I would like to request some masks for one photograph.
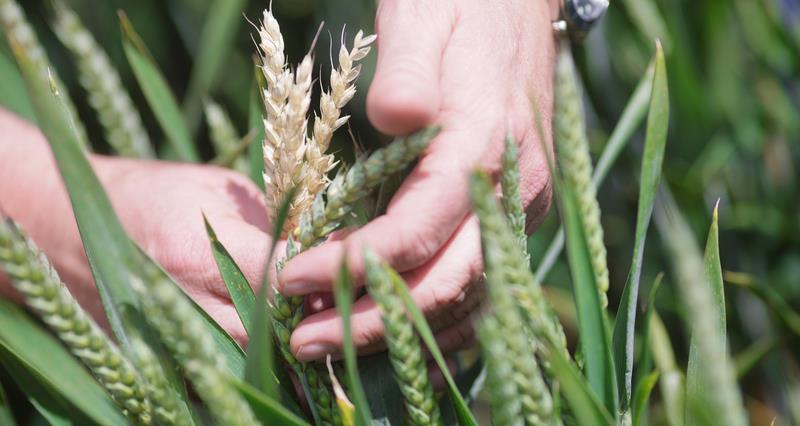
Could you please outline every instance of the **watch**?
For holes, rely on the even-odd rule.
[[[583,39],[586,35],[603,16],[609,5],[609,0],[560,0],[561,6],[560,19],[552,23],[556,34],[569,36],[570,38],[579,40]]]

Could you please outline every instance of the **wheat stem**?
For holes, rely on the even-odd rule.
[[[603,231],[600,220],[600,211],[595,189],[591,182],[592,176],[592,166],[582,107],[582,99],[570,50],[566,44],[562,44],[557,60],[555,91],[555,138],[559,154],[559,161],[564,177],[565,184],[570,186],[576,194],[582,223],[585,231],[593,269],[602,305],[606,307],[609,281],[605,246],[603,240]]]
[[[85,364],[128,417],[136,424],[149,425],[152,419],[151,403],[146,394],[138,373],[117,347],[83,309],[79,306],[44,255],[13,221],[7,219],[0,222],[0,263],[11,278],[14,287],[23,295],[25,302],[55,333],[67,346],[71,352]]]
[[[107,141],[116,152],[124,156],[136,158],[155,158],[151,142],[143,125],[141,117],[129,95],[122,85],[120,76],[108,57],[79,19],[78,15],[62,1],[54,1],[55,15],[53,26],[55,33],[72,54],[79,71],[79,81],[88,94],[89,103],[98,114],[99,120],[105,131]]]
[[[442,423],[438,405],[429,381],[426,363],[419,341],[412,324],[408,319],[402,298],[397,293],[396,286],[406,285],[402,278],[388,265],[384,263],[372,252],[366,251],[364,256],[367,276],[367,289],[381,311],[385,328],[385,339],[396,379],[402,392],[411,425],[438,425]]]

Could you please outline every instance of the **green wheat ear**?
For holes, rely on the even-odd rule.
[[[404,138],[398,139],[387,147],[377,150],[365,160],[356,163],[344,173],[338,174],[325,191],[318,194],[310,211],[306,211],[301,217],[299,226],[293,233],[304,249],[314,245],[338,227],[346,214],[352,211],[354,203],[366,196],[375,188],[397,172],[403,169],[416,159],[427,147],[429,143],[439,132],[439,128],[429,128]],[[326,199],[323,203],[323,195]]]
[[[494,190],[488,176],[482,172],[475,172],[470,179],[470,193],[475,211],[479,218],[485,269],[492,311],[481,326],[480,336],[488,357],[492,357],[490,365],[509,365],[491,373],[498,392],[506,393],[512,382],[516,388],[515,397],[519,399],[523,418],[530,424],[550,424],[553,416],[553,401],[538,364],[535,355],[540,346],[535,339],[548,339],[554,342],[565,342],[564,334],[543,296],[540,286],[534,280],[518,241],[508,223],[504,213],[494,194]],[[494,411],[504,419],[517,409],[505,397],[499,397],[495,400]],[[530,323],[534,342],[527,340],[525,332],[518,332],[520,325]],[[520,303],[520,294],[526,300],[532,302],[532,306],[525,306]]]
[[[58,87],[62,88],[65,103],[71,115],[75,120],[75,127],[80,136],[78,141],[87,141],[87,135],[82,123],[78,119],[77,109],[72,101],[66,93],[66,87],[55,72],[55,68],[51,64],[36,34],[26,18],[23,10],[15,0],[0,0],[0,21],[9,43],[13,39],[26,53],[42,78],[52,75]]]
[[[243,141],[240,137],[228,113],[217,103],[211,100],[207,100],[205,104],[205,111],[206,119],[210,132],[211,141],[217,154],[216,158],[226,166],[229,166],[235,170],[245,174],[249,174],[249,164],[247,160],[243,155]]]
[[[592,176],[592,166],[582,107],[582,100],[571,52],[567,44],[562,43],[559,50],[556,72],[555,95],[555,114],[554,119],[555,139],[559,154],[558,158],[564,178],[565,184],[570,186],[576,195],[582,223],[587,237],[593,270],[603,307],[607,306],[607,295],[609,280],[605,246],[603,240],[603,231],[600,220],[600,209],[596,197],[596,192],[591,182]]]
[[[402,278],[388,265],[382,262],[371,251],[365,251],[365,259],[368,291],[380,309],[385,327],[385,338],[396,379],[404,396],[405,403],[412,425],[438,425],[442,423],[438,405],[429,381],[426,363],[418,338],[414,331],[412,323],[408,320],[403,301],[396,291],[395,286],[406,285]]]
[[[516,143],[510,136],[505,139],[505,147],[501,162],[501,170],[500,180],[502,192],[502,204],[507,216],[512,229],[519,243],[521,249],[526,255],[526,260],[530,260],[527,251],[527,237],[525,230],[526,215],[524,211],[520,191],[520,174],[518,164],[518,148]]]
[[[223,425],[253,425],[258,423],[250,407],[231,384],[226,374],[227,368],[224,356],[220,353],[207,329],[204,321],[196,312],[185,294],[169,281],[167,276],[155,266],[148,264],[143,272],[142,279],[132,279],[132,286],[140,296],[147,319],[158,332],[163,342],[181,366],[186,376],[192,383],[196,392],[206,404],[216,421]]]
[[[528,266],[524,254],[520,249],[519,242],[510,227],[503,211],[495,196],[493,187],[488,175],[479,171],[470,176],[470,194],[474,210],[479,219],[484,257],[484,265],[490,290],[494,286],[507,287],[512,294],[515,302],[538,339],[547,339],[569,356],[566,345],[566,338],[562,327],[544,296],[541,286],[535,279]]]
[[[61,0],[54,0],[53,5],[54,10],[53,29],[58,37],[71,53],[79,72],[80,82],[88,94],[89,103],[96,112],[105,132],[107,141],[116,152],[123,156],[137,158],[155,158],[151,142],[143,125],[141,117],[129,95],[123,86],[119,74],[104,51],[97,43],[89,31],[85,28],[77,14],[73,11]]]
[[[71,295],[46,257],[13,221],[8,219],[0,221],[0,263],[11,279],[14,287],[23,295],[25,302],[55,333],[58,337],[89,369],[126,415],[136,424],[146,425],[151,423],[152,417],[151,403],[142,384],[140,376],[129,360],[125,358],[117,347],[102,331]]]

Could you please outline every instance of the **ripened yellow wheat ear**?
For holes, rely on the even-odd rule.
[[[295,69],[289,68],[284,50],[284,41],[278,22],[268,8],[264,13],[259,33],[259,46],[262,70],[266,83],[262,96],[265,106],[263,151],[265,164],[264,179],[267,204],[272,213],[291,188],[297,189],[283,232],[284,236],[296,227],[301,213],[309,208],[315,197],[327,184],[326,174],[335,165],[333,155],[326,155],[334,131],[347,122],[348,116],[341,117],[341,110],[353,97],[356,90],[354,84],[362,68],[357,63],[368,55],[375,35],[366,36],[360,31],[355,35],[352,50],[342,45],[338,54],[339,65],[331,73],[329,90],[323,90],[320,101],[319,114],[314,114],[313,132],[308,133],[308,126],[314,61],[311,52],[307,54]]]

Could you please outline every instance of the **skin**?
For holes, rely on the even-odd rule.
[[[554,43],[550,22],[554,7],[543,2],[524,0],[481,1],[477,0],[382,0],[377,17],[378,67],[368,95],[368,115],[374,127],[389,135],[402,135],[435,123],[443,128],[393,199],[387,213],[360,229],[344,232],[331,241],[302,254],[289,263],[277,281],[280,289],[290,295],[311,295],[306,317],[292,336],[292,349],[300,360],[315,360],[339,351],[342,341],[341,323],[327,296],[345,252],[354,275],[362,278],[361,248],[367,245],[404,275],[414,298],[430,321],[444,352],[460,349],[475,342],[471,318],[479,310],[483,297],[481,252],[477,220],[470,211],[467,193],[467,174],[478,166],[497,175],[504,136],[510,133],[520,144],[521,189],[532,231],[550,206],[550,180],[543,148],[550,145]],[[241,343],[247,339],[214,263],[201,217],[204,213],[251,283],[260,283],[270,236],[263,199],[257,187],[242,175],[212,166],[119,159],[92,155],[91,162],[125,228],[132,238],[168,270],[203,308]],[[0,212],[17,220],[55,264],[57,270],[84,307],[102,321],[103,315],[68,199],[46,141],[37,128],[0,109]],[[368,295],[354,302],[353,339],[362,354],[382,349],[383,327],[378,310]],[[0,293],[19,299],[5,275],[0,271]],[[541,142],[532,110],[537,110],[546,140]]]

